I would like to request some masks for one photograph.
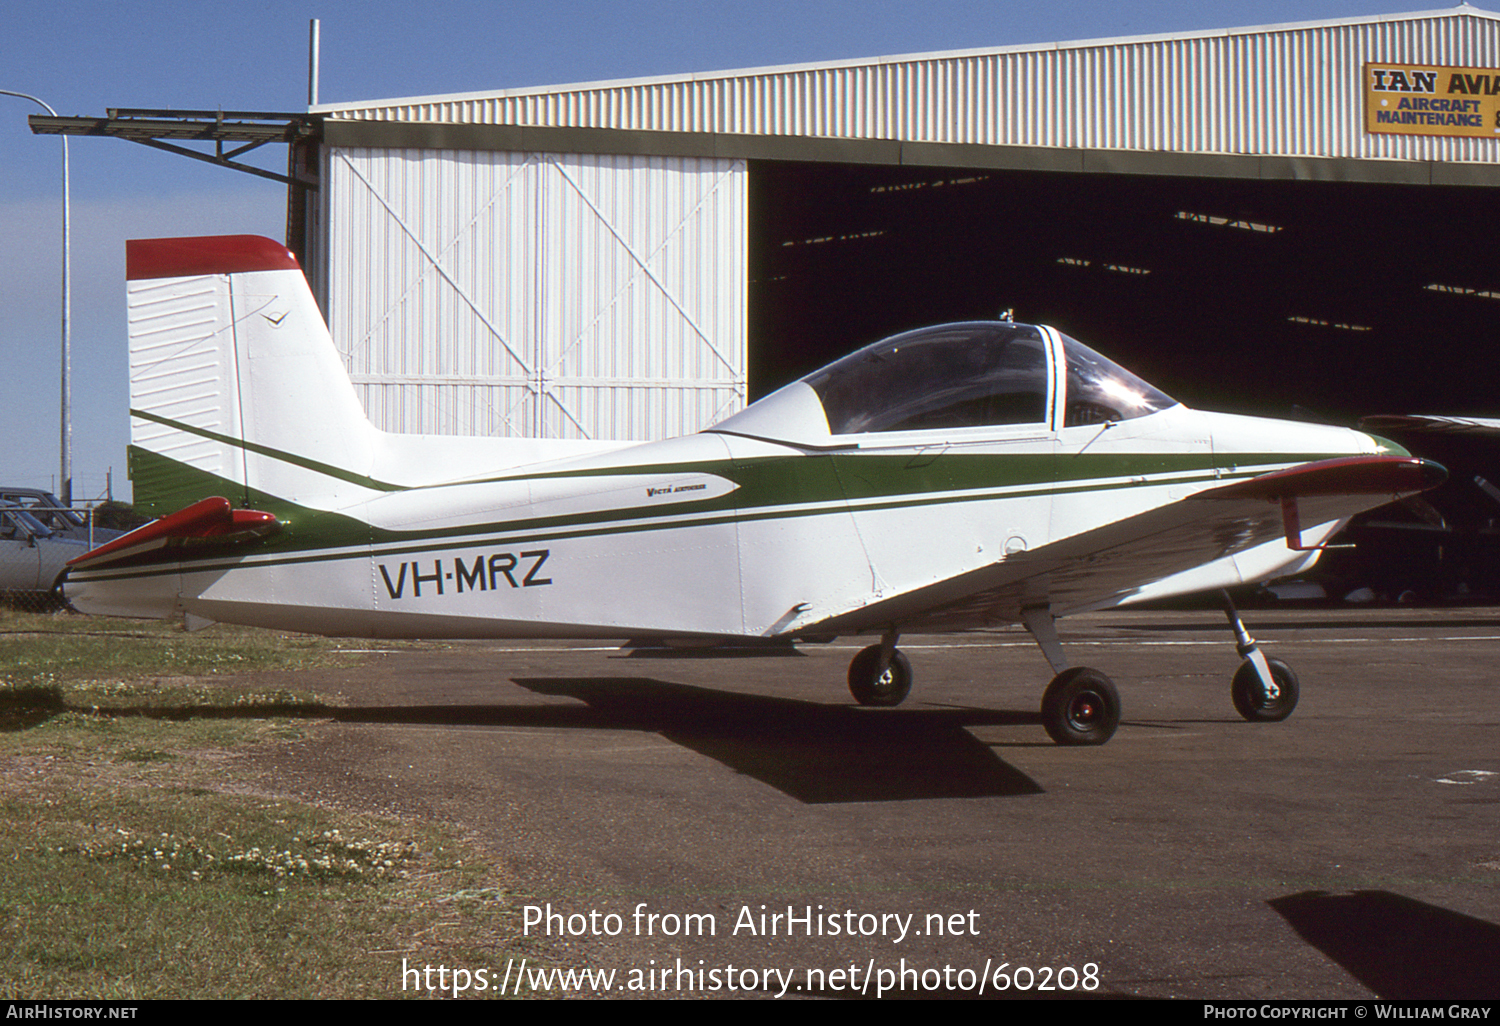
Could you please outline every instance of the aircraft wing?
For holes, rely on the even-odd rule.
[[[170,515],[148,523],[70,561],[69,568],[90,569],[129,561],[135,563],[176,558],[177,550],[211,545],[216,546],[230,545],[265,536],[280,529],[280,522],[271,514],[253,510],[235,509],[227,498],[211,496]]]
[[[1360,429],[1373,432],[1402,430],[1434,433],[1494,436],[1500,435],[1500,419],[1488,418],[1429,415],[1378,415],[1361,418]]]
[[[1047,603],[1056,616],[1106,606],[1125,600],[1149,584],[1284,537],[1290,549],[1301,548],[1300,527],[1323,525],[1442,483],[1447,473],[1439,464],[1412,457],[1370,456],[1321,461],[1217,487],[1092,530],[1008,557],[1003,561],[841,614],[799,631],[842,633],[880,629],[895,622],[905,630],[941,630],[1017,621],[1022,607]]]

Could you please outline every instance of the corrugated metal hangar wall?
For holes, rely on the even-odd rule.
[[[1491,232],[1500,215],[1500,98],[1500,17],[1465,6],[1439,12],[1161,37],[1003,48],[655,79],[326,106],[317,275],[332,325],[376,421],[391,430],[636,439],[700,429],[775,386],[881,334],[931,322],[999,313],[1055,323],[1128,363],[1186,402],[1251,410],[1301,406],[1340,413],[1490,402],[1500,385],[1494,361],[1474,354],[1496,341],[1500,296]]]
[[[745,166],[743,161],[424,149],[342,148],[330,152],[324,180],[333,211],[329,249],[334,268],[327,312],[372,419],[391,430],[524,437],[642,439],[697,430],[741,408],[745,393]]]

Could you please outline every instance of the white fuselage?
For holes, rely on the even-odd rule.
[[[281,528],[270,536],[174,538],[148,553],[87,560],[72,569],[66,593],[80,610],[105,614],[196,618],[338,635],[398,637],[793,637],[917,627],[960,629],[1014,620],[1024,606],[1045,605],[1056,615],[1184,591],[1255,581],[1308,564],[1316,553],[1292,550],[1246,513],[1188,536],[1139,517],[1235,481],[1330,457],[1390,451],[1374,438],[1347,429],[1193,412],[1076,341],[1045,327],[991,321],[937,326],[882,340],[768,396],[705,432],[647,444],[389,435],[370,426],[296,263],[274,242],[233,238],[139,242],[128,258],[132,384],[132,479],[163,516],[215,494]],[[1304,540],[1314,545],[1336,530],[1343,509],[1304,522]],[[1159,553],[1141,554],[1165,528]]]
[[[527,467],[525,476],[380,493],[328,514],[368,525],[372,536],[338,544],[172,564],[129,579],[105,571],[70,581],[69,596],[82,609],[131,615],[192,614],[205,619],[349,636],[408,637],[791,637],[867,605],[1009,559],[1237,478],[1282,469],[1308,457],[1377,452],[1379,442],[1351,430],[1197,412],[1178,406],[1137,420],[1053,431],[993,430],[943,441],[881,436],[847,450],[816,452],[761,438],[712,432]],[[1295,571],[1311,563],[1317,552],[1293,552],[1279,539],[1225,558],[1146,581],[1132,594],[1110,596],[1095,606],[1243,583]],[[1014,619],[1009,609],[997,607],[958,628]],[[1323,541],[1339,524],[1307,524],[1309,542]]]

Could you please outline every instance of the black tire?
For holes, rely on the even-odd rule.
[[[1245,720],[1253,722],[1276,722],[1286,719],[1294,711],[1300,696],[1300,686],[1296,673],[1280,659],[1268,658],[1267,662],[1279,692],[1274,698],[1268,695],[1253,664],[1247,659],[1235,673],[1231,687],[1231,696],[1235,709]]]
[[[1058,745],[1102,745],[1111,738],[1119,725],[1121,704],[1117,689],[1111,680],[1101,672],[1085,667],[1073,667],[1056,676],[1045,691],[1042,704],[1043,723],[1049,735]]]
[[[878,672],[880,661],[880,645],[868,647],[859,652],[850,663],[848,674],[849,690],[858,703],[865,706],[888,707],[899,705],[909,694],[913,678],[911,666],[907,657],[898,650],[894,651],[888,669],[882,674]]]

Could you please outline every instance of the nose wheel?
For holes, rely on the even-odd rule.
[[[1111,738],[1119,725],[1121,706],[1117,689],[1109,677],[1098,671],[1085,667],[1074,667],[1059,673],[1047,687],[1042,702],[1043,723],[1048,734],[1058,745],[1102,745]]]
[[[1226,614],[1236,637],[1237,650],[1244,660],[1232,679],[1231,698],[1236,711],[1248,722],[1274,722],[1286,719],[1296,707],[1300,694],[1299,679],[1293,670],[1281,660],[1264,656],[1245,628],[1227,590],[1221,593]]]
[[[1274,722],[1286,719],[1296,707],[1300,694],[1299,682],[1296,673],[1280,659],[1266,658],[1273,682],[1272,688],[1265,685],[1251,660],[1243,662],[1233,677],[1231,687],[1231,699],[1236,710],[1245,720],[1253,722]]]

